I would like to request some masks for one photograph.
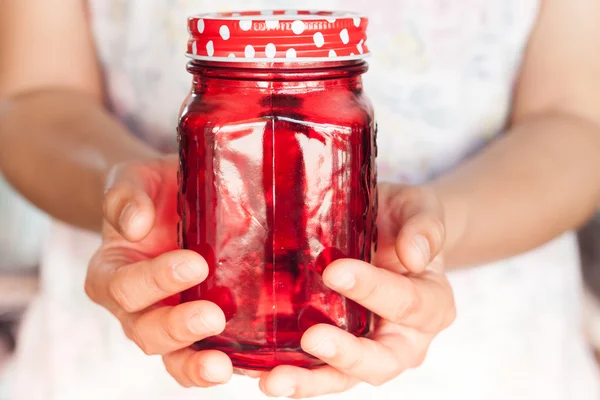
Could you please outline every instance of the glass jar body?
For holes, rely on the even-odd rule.
[[[216,303],[225,313],[227,324],[224,333],[194,344],[196,349],[217,349],[227,353],[237,368],[265,370],[283,364],[312,367],[321,363],[302,351],[300,345],[302,334],[314,324],[331,324],[358,336],[368,335],[372,327],[372,316],[369,311],[327,288],[322,281],[323,270],[336,259],[351,258],[370,262],[376,239],[376,131],[372,107],[363,90],[361,75],[367,70],[363,61],[328,64],[301,68],[252,66],[227,66],[193,63],[188,67],[194,77],[193,88],[182,108],[178,129],[180,152],[179,238],[181,247],[198,252],[206,259],[210,272],[205,282],[181,294],[183,302],[206,300]]]

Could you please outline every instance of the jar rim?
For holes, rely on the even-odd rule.
[[[364,60],[353,60],[333,62],[299,63],[248,62],[244,63],[216,62],[212,60],[191,60],[187,65],[188,72],[194,75],[231,80],[251,80],[286,81],[288,82],[346,78],[361,75],[368,71],[368,63]]]

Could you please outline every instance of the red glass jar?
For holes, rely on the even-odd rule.
[[[333,325],[359,336],[367,335],[371,330],[372,316],[369,311],[327,288],[322,281],[322,272],[333,260],[351,258],[370,262],[376,237],[376,133],[372,107],[364,93],[361,75],[366,72],[364,37],[367,19],[343,14],[301,12],[293,17],[281,11],[267,17],[258,13],[205,15],[190,18],[189,71],[193,76],[193,87],[183,106],[178,127],[181,165],[179,177],[180,246],[200,253],[209,264],[210,274],[204,283],[182,294],[182,301],[209,300],[222,307],[227,320],[226,329],[221,335],[196,343],[196,349],[217,349],[229,354],[235,367],[247,369],[269,369],[282,364],[312,367],[321,363],[300,349],[300,337],[311,326],[322,323]],[[321,36],[335,48],[317,48]],[[271,42],[278,50],[268,49]],[[247,50],[250,41],[254,50]]]

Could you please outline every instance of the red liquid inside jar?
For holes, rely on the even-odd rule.
[[[179,126],[180,160],[180,245],[201,254],[208,262],[210,274],[204,283],[182,294],[182,301],[209,300],[221,307],[227,319],[226,330],[220,335],[196,343],[195,349],[216,349],[227,353],[237,368],[265,370],[283,364],[312,367],[322,363],[301,350],[300,341],[304,331],[316,324],[331,324],[358,336],[368,335],[372,325],[372,314],[364,308],[327,288],[322,282],[322,272],[333,261],[344,257],[370,261],[376,234],[375,222],[377,205],[375,158],[376,154],[375,131],[372,107],[363,92],[361,76],[367,69],[363,61],[283,65],[209,63],[194,61],[188,67],[194,78],[193,88],[182,110]]]

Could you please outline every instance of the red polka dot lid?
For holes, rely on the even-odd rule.
[[[344,12],[312,11],[281,11],[250,11],[238,13],[217,13],[192,16],[188,20],[189,39],[187,54],[191,59],[210,61],[239,62],[266,61],[278,62],[319,61],[335,61],[360,59],[369,55],[366,32],[369,19],[356,14]]]

